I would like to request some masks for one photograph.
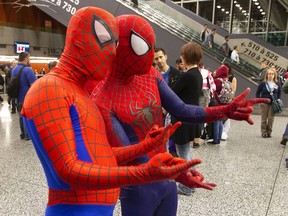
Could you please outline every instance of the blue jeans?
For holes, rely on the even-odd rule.
[[[23,103],[24,102],[18,102],[18,106],[17,108],[19,115],[19,123],[21,132],[20,137],[22,139],[29,139],[29,136],[26,130],[23,122],[23,118],[21,114],[20,114],[22,109]]]
[[[287,138],[288,140],[288,123],[287,123],[285,131],[283,135],[283,138]]]
[[[214,143],[219,144],[220,142],[223,130],[223,122],[221,121],[215,121],[214,124],[214,135],[213,139]]]
[[[183,145],[175,144],[176,148],[176,151],[179,157],[185,159],[187,161],[191,160],[192,159],[190,151],[190,142],[187,143]],[[192,189],[187,187],[180,183],[178,185],[178,189],[182,191],[183,192],[188,195],[192,194],[195,190],[196,189]]]

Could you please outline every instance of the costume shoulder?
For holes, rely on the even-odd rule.
[[[148,76],[154,77],[158,80],[161,80],[165,82],[161,74],[158,70],[151,66],[151,68],[148,74]]]

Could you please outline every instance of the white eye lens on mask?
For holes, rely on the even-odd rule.
[[[141,37],[133,32],[132,32],[130,40],[131,40],[131,46],[136,55],[140,56],[145,54],[149,51],[150,47],[146,41]]]
[[[100,42],[101,43],[103,44],[107,42],[112,40],[110,32],[108,32],[108,31],[102,23],[97,20],[95,20],[94,23],[94,29],[97,29],[97,31],[95,31],[96,35],[98,38]]]

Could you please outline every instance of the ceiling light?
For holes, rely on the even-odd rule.
[[[256,2],[253,4],[258,5],[259,5],[259,2]]]
[[[224,12],[226,10],[223,8],[220,10]]]
[[[246,10],[242,10],[242,13],[246,13]]]
[[[238,1],[234,1],[235,5],[237,2]]]
[[[239,7],[240,7],[240,4],[237,4],[234,6]]]
[[[242,7],[239,7],[239,10],[242,10]]]
[[[267,13],[263,12],[260,14],[264,15]]]
[[[227,14],[229,14],[229,11],[224,12]]]
[[[222,7],[219,5],[217,5],[217,8],[220,9]]]
[[[260,9],[262,7],[260,5],[256,8]]]
[[[261,12],[263,12],[263,9],[258,10]]]
[[[253,0],[253,2],[257,2],[257,0]]]

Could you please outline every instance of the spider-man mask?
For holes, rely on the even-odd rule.
[[[108,12],[102,9],[93,7],[84,7],[77,11],[70,20],[67,30],[65,48],[60,61],[64,64],[59,64],[63,67],[68,67],[68,71],[75,73],[74,68],[77,67],[77,73],[81,72],[81,74],[74,74],[79,80],[82,76],[98,80],[103,79],[110,68],[112,61],[116,54],[116,47],[118,36],[118,27],[114,16]],[[71,73],[70,76],[73,76]]]
[[[138,75],[148,73],[151,67],[153,60],[154,55],[155,37],[154,31],[148,21],[143,18],[136,15],[121,15],[116,18],[117,23],[119,27],[119,45],[117,48],[117,55],[113,69],[117,68],[117,72],[126,75]]]

